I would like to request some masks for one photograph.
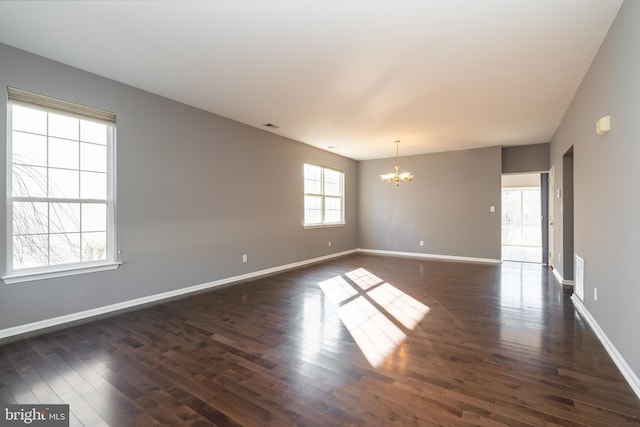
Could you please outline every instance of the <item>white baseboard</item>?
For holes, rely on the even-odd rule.
[[[640,379],[627,363],[609,339],[579,298],[574,294],[571,298],[574,305],[585,319],[592,329],[622,374],[638,397],[640,399]]]
[[[18,335],[25,334],[61,325],[67,323],[74,322],[142,305],[160,301],[191,293],[234,283],[241,282],[308,265],[339,257],[345,256],[357,252],[355,249],[293,263],[236,276],[226,278],[215,281],[139,298],[57,317],[8,328],[0,330],[0,340]]]
[[[561,285],[563,283],[563,279],[561,275],[560,274],[557,269],[552,267],[552,271],[555,277]]]
[[[407,252],[391,251],[367,249],[358,248],[357,252],[361,253],[405,257],[413,257],[431,259],[451,261],[466,262],[479,263],[500,264],[502,260],[496,259],[467,257],[444,255],[431,254]]]

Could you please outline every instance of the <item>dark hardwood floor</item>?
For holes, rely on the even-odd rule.
[[[624,426],[640,424],[640,402],[606,353],[599,341],[544,266],[509,262],[497,266],[362,255],[352,256],[204,293],[2,345],[0,349],[0,403],[69,403],[72,425],[149,426],[157,425],[226,426],[315,426],[550,425]]]

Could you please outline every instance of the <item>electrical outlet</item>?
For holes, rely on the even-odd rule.
[[[419,244],[422,248],[424,246],[424,242],[425,241],[421,240],[420,239]]]
[[[330,241],[328,241],[328,247],[331,247],[332,246],[332,242]]]
[[[249,260],[248,259],[247,254],[243,254],[242,257],[242,262],[245,263]]]
[[[594,301],[598,301],[598,289],[596,288],[594,288]]]

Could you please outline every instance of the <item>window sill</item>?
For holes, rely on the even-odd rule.
[[[104,263],[76,266],[70,267],[68,266],[57,269],[52,269],[44,271],[33,271],[13,273],[2,277],[2,280],[7,284],[12,284],[39,280],[64,277],[81,274],[117,269],[122,262],[105,262]]]
[[[341,227],[347,226],[345,225],[347,224],[343,222],[344,223],[319,224],[312,224],[310,225],[304,224],[304,229],[324,228]]]

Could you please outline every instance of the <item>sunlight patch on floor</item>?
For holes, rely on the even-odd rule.
[[[390,284],[362,268],[348,272],[343,276],[337,276],[319,283],[319,286],[328,300],[338,306],[336,312],[369,363],[375,368],[379,368],[407,337],[406,333],[416,327],[423,318],[429,311],[429,307]]]
[[[364,290],[366,290],[382,282],[382,279],[379,278],[365,269],[364,268],[360,268],[344,274],[357,285]]]
[[[319,286],[331,303],[338,305],[343,302],[356,295],[358,295],[358,291],[341,276],[337,276],[319,283]]]
[[[380,286],[370,291],[368,295],[406,328],[412,330],[428,312],[430,308],[388,283],[385,283]]]
[[[359,297],[338,308],[338,315],[363,353],[365,357],[373,367],[379,367],[385,360],[406,337],[406,334],[365,298]]]

